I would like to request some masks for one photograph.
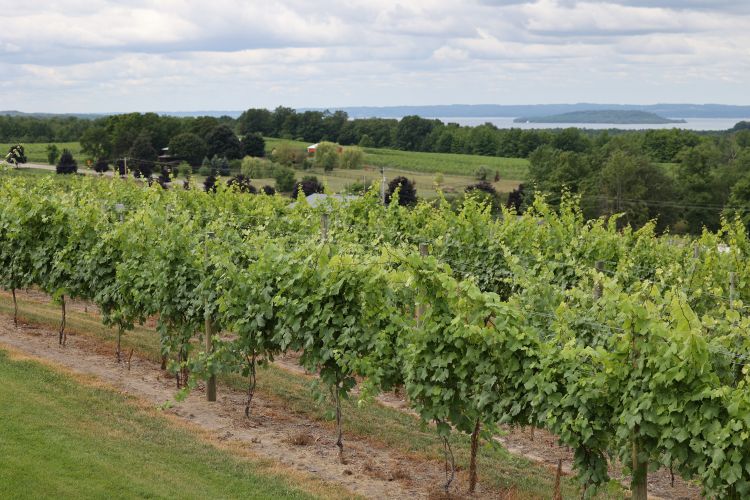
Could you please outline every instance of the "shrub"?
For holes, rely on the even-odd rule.
[[[484,166],[480,166],[474,173],[474,176],[476,180],[483,181],[487,181],[491,173],[489,168],[483,165]]]
[[[386,194],[386,204],[390,204],[392,196],[398,191],[398,203],[402,206],[414,206],[417,202],[417,196],[415,186],[413,182],[402,176],[394,178],[389,184]]]
[[[233,177],[227,181],[227,185],[236,189],[240,192],[244,193],[253,194],[257,194],[257,190],[251,183],[251,179],[241,174]]]
[[[489,182],[485,181],[481,181],[478,183],[470,185],[465,188],[465,192],[469,193],[473,191],[480,191],[489,194],[493,196],[497,196],[498,194],[495,188]]]
[[[14,144],[16,145],[11,146],[8,152],[5,157],[5,161],[15,167],[19,165],[27,162],[27,159],[23,145],[19,144]]]
[[[61,174],[72,174],[77,173],[77,162],[74,158],[72,154],[68,149],[64,149],[61,156],[59,161],[56,167],[56,173]]]
[[[288,192],[292,191],[295,187],[295,172],[291,169],[282,167],[278,169],[274,176],[276,183],[276,189],[281,192]]]
[[[60,154],[58,147],[54,144],[50,144],[46,147],[48,163],[50,165],[55,165]]]
[[[330,171],[339,166],[340,164],[339,146],[331,142],[323,141],[318,144],[314,154],[314,164],[316,167],[323,168],[324,171]]]
[[[199,175],[204,176],[211,176],[212,174],[212,169],[208,166],[201,166],[198,171]]]
[[[300,191],[302,191],[306,197],[314,193],[324,193],[324,186],[318,181],[317,177],[313,176],[305,176],[302,181],[296,184],[292,193],[292,197],[297,198]]]
[[[186,161],[182,161],[177,168],[178,175],[179,174],[183,176],[183,177],[188,178],[192,175],[193,171],[193,169],[191,165]]]
[[[307,156],[305,149],[297,148],[289,144],[281,143],[273,151],[271,155],[272,160],[283,165],[288,166],[301,165]]]
[[[234,159],[229,161],[230,171],[230,175],[236,175],[241,173],[241,170],[242,160],[238,159]]]
[[[242,160],[241,168],[240,170],[242,174],[253,178],[271,178],[275,177],[276,171],[281,168],[285,168],[269,160],[258,158],[247,157]]]
[[[214,175],[210,175],[205,179],[204,184],[204,188],[205,192],[210,193],[215,193],[217,189],[217,179]]]
[[[262,188],[262,192],[268,195],[272,196],[276,194],[276,189],[273,187],[268,185],[264,185]]]
[[[211,161],[212,170],[222,176],[227,176],[231,174],[230,164],[226,157],[220,157],[214,156]]]
[[[357,147],[350,147],[345,149],[341,155],[340,162],[341,168],[348,169],[358,169],[362,167],[364,163],[364,153],[361,148]]]
[[[343,190],[345,193],[350,194],[361,195],[367,190],[367,186],[363,183],[357,181],[346,185]]]
[[[98,159],[95,163],[93,167],[93,170],[101,174],[105,172],[109,171],[109,164],[106,159]]]
[[[527,197],[530,194],[526,191],[526,187],[524,184],[520,184],[517,189],[515,189],[509,194],[506,206],[509,209],[515,210],[515,212],[519,214],[522,213],[526,206],[528,206],[528,202]]]

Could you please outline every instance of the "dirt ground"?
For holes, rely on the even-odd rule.
[[[323,480],[340,484],[356,494],[372,498],[431,498],[444,479],[440,464],[407,457],[394,450],[376,446],[369,442],[351,437],[345,439],[346,465],[338,462],[334,433],[328,428],[288,411],[281,403],[265,399],[256,394],[250,419],[244,416],[245,394],[222,387],[217,403],[207,403],[202,389],[195,391],[183,402],[173,404],[167,411],[209,432],[219,442],[233,441],[263,458],[271,459],[290,468],[304,472]],[[90,338],[78,336],[63,349],[58,346],[55,328],[21,324],[15,329],[11,317],[0,315],[0,345],[6,345],[33,357],[62,366],[74,372],[94,376],[117,389],[156,405],[174,401],[175,383],[173,378],[160,369],[158,364],[133,356],[130,366],[115,363],[110,351]],[[504,428],[504,435],[496,438],[510,452],[555,469],[561,459],[564,473],[572,474],[573,451],[558,445],[556,437],[541,429],[516,428]],[[649,497],[675,499],[701,499],[700,488],[677,477],[673,479],[668,469],[649,473]],[[378,397],[380,403],[407,412],[411,412],[403,395],[388,393]],[[276,359],[276,364],[294,373],[305,373],[297,362],[298,355],[291,353]],[[79,302],[70,302],[69,309],[96,315],[95,306]],[[48,303],[49,299],[44,293],[31,291],[22,293],[25,299]],[[618,464],[610,466],[611,477],[621,479],[626,486],[628,478],[623,476]],[[466,491],[466,479],[460,472],[454,485],[455,491]],[[498,492],[483,491],[480,483],[477,498],[497,498]]]
[[[256,395],[253,401],[253,411],[249,419],[244,416],[245,394],[222,387],[217,403],[207,403],[202,389],[193,392],[184,402],[174,403],[175,383],[157,364],[133,356],[129,371],[126,363],[118,364],[114,361],[111,352],[84,336],[70,336],[66,348],[59,347],[56,331],[52,328],[22,324],[15,328],[10,317],[0,315],[0,346],[7,346],[24,354],[84,375],[93,376],[116,389],[155,405],[172,402],[166,411],[208,432],[219,442],[234,441],[260,458],[270,459],[289,468],[307,473],[325,481],[340,484],[355,494],[370,498],[434,498],[436,486],[444,482],[441,464],[406,457],[396,451],[375,446],[371,443],[351,437],[345,439],[345,464],[339,463],[334,433],[329,429],[288,411],[284,406]],[[454,485],[456,491],[466,490],[466,479],[460,473]],[[482,493],[480,485],[478,498],[497,498],[493,492]]]

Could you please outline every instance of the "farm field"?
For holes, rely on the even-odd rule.
[[[33,163],[48,164],[47,153],[46,149],[49,144],[56,144],[61,154],[64,149],[69,149],[79,162],[79,167],[84,163],[81,154],[81,147],[79,142],[62,142],[60,143],[21,143],[24,147],[28,162]],[[1,157],[4,158],[4,156],[12,145],[8,143],[0,143],[0,147]]]
[[[526,175],[526,160],[483,157],[467,155],[449,155],[434,153],[420,153],[381,149],[366,148],[366,165],[363,169],[353,170],[337,169],[328,173],[320,169],[296,170],[297,179],[301,179],[306,175],[314,175],[333,192],[342,192],[350,185],[356,182],[364,182],[368,185],[381,179],[380,166],[385,166],[387,181],[399,176],[404,176],[415,182],[418,197],[429,199],[439,196],[435,184],[436,173],[443,173],[443,179],[439,188],[446,194],[462,193],[467,186],[478,182],[471,174],[482,165],[500,172],[501,178],[496,183],[492,179],[494,174],[490,176],[490,182],[498,192],[507,193],[517,188]],[[29,163],[47,164],[46,153],[46,144],[25,144]],[[59,143],[57,147],[70,149],[79,161],[79,173],[91,172],[83,163],[80,154],[80,143]],[[279,143],[289,143],[297,147],[306,147],[307,143],[278,139],[267,139],[266,147],[269,152]],[[259,188],[265,185],[275,186],[275,179],[253,179],[253,184]],[[22,167],[22,171],[42,174],[44,170]],[[204,177],[194,173],[193,180],[202,184]],[[0,144],[0,151],[7,151],[9,144]],[[458,165],[457,169],[447,166],[452,164]]]
[[[287,199],[220,191],[142,189],[141,184],[77,176],[60,183],[18,178],[6,170],[0,178],[0,191],[7,203],[0,205],[0,278],[6,290],[42,290],[58,298],[20,307],[21,319],[60,325],[59,343],[77,352],[88,334],[104,347],[100,364],[112,366],[114,332],[144,349],[154,372],[161,354],[170,386],[162,396],[190,387],[193,401],[211,377],[218,377],[235,413],[253,414],[268,439],[288,450],[289,428],[278,420],[279,407],[303,417],[323,455],[343,466],[376,456],[394,466],[392,452],[408,454],[408,475],[419,484],[465,492],[467,462],[483,491],[533,490],[530,496],[548,497],[553,474],[536,473],[547,486],[518,471],[531,465],[491,444],[499,432],[503,440],[518,438],[516,428],[539,427],[545,438],[542,462],[549,463],[549,453],[572,469],[589,494],[606,494],[621,475],[612,457],[632,457],[632,489],[664,496],[693,497],[696,489],[663,491],[665,473],[676,464],[666,453],[693,453],[678,463],[681,478],[721,497],[741,487],[746,468],[746,440],[717,441],[702,429],[744,429],[745,377],[731,362],[748,356],[744,339],[749,319],[740,315],[748,298],[744,260],[748,236],[741,222],[726,221],[721,233],[705,232],[697,239],[661,238],[652,230],[624,231],[605,221],[584,221],[574,198],[552,210],[540,197],[531,209],[516,217],[496,218],[480,201],[469,199],[457,210],[446,204],[422,203],[413,208],[381,205],[375,196],[313,208],[303,205],[291,208]],[[57,333],[47,327],[47,352],[64,361],[66,350],[56,347]],[[731,469],[708,467],[720,453],[732,461]],[[32,340],[6,327],[7,338],[30,344]],[[3,311],[12,312],[14,301],[5,292]],[[90,301],[82,313],[70,296]]]
[[[4,498],[196,498],[265,498],[302,499],[319,497],[321,492],[332,498],[342,492],[295,479],[286,478],[268,464],[237,455],[211,445],[184,425],[179,425],[131,397],[115,392],[88,378],[77,377],[0,348],[0,378],[4,387],[0,394],[0,496]]]
[[[440,484],[439,469],[435,465],[442,457],[442,446],[438,437],[433,431],[420,427],[414,417],[396,409],[376,403],[360,406],[353,400],[344,403],[348,438],[361,440],[377,459],[378,449],[397,450],[406,486],[419,479]],[[313,432],[317,425],[324,441],[314,447],[322,454],[332,443],[322,444],[333,431],[327,408],[310,392],[310,379],[301,373],[290,372],[289,363],[267,366],[259,375],[255,398],[279,407],[281,412],[289,410],[307,420],[306,428]],[[546,493],[553,489],[554,469],[510,454],[499,446],[484,444],[479,451],[479,471],[488,494],[492,491],[512,491],[515,498],[546,498]],[[114,347],[115,331],[102,326],[94,307],[89,305],[89,312],[84,312],[84,302],[71,302],[68,320],[71,333],[68,349],[88,349],[81,352],[82,356],[89,357],[96,353],[111,353]],[[37,336],[46,332],[52,336],[59,319],[59,309],[43,293],[19,293],[19,309],[22,321],[31,323],[27,328]],[[158,335],[154,327],[138,327],[123,338],[123,346],[126,351],[135,350],[134,358],[141,358],[155,364],[159,361]],[[311,491],[322,497],[341,498],[335,487],[294,478],[291,482],[298,487],[302,498],[305,491]],[[352,459],[347,466],[359,476],[362,469],[366,475],[389,475],[388,463],[378,458],[376,470],[370,471],[368,460]],[[240,377],[230,376],[220,378],[219,396],[226,397],[233,390],[239,395],[246,390],[246,380]],[[458,436],[453,445],[458,467],[467,468],[470,443],[468,439]],[[12,324],[9,314],[13,310],[8,292],[0,292],[0,331]],[[566,498],[579,496],[578,489],[570,476],[563,476],[562,491]],[[624,498],[619,485],[613,483],[596,498]],[[329,467],[336,460],[327,454],[315,468]],[[267,421],[261,434],[264,442],[270,441],[271,423]],[[264,460],[256,473],[262,476],[268,465]],[[278,471],[270,478],[283,484],[283,478]],[[174,410],[185,415],[180,403],[174,403]],[[107,371],[117,369],[110,360]],[[68,385],[61,385],[59,391],[69,391]],[[169,425],[169,420],[161,419],[163,425]],[[519,430],[516,435],[524,435],[527,431]],[[0,357],[0,375],[4,360]],[[32,394],[36,387],[29,387],[28,391]],[[4,339],[0,334],[0,350]],[[56,389],[53,393],[56,399],[59,393]],[[544,440],[538,446],[547,447]],[[429,477],[430,472],[439,477]],[[70,361],[74,365],[81,361]]]
[[[373,167],[385,167],[389,170],[415,172],[429,174],[442,173],[471,178],[476,170],[482,166],[486,167],[494,174],[495,170],[499,173],[502,180],[518,183],[526,179],[528,168],[528,160],[521,158],[507,158],[473,155],[442,153],[417,152],[380,148],[363,148],[365,155],[365,165]],[[297,148],[305,148],[310,144],[304,142],[273,138],[266,138],[266,150],[269,154],[278,144],[288,144]]]

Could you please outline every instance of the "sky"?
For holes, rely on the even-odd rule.
[[[473,0],[369,0],[282,0],[273,2],[248,0],[0,0],[0,108],[34,112],[84,112],[242,110],[253,107],[322,107],[450,104],[617,103],[701,103],[750,104],[750,0]]]

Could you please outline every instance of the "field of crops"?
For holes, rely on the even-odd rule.
[[[259,362],[286,352],[301,352],[300,362],[329,390],[337,424],[337,442],[341,458],[346,454],[341,402],[359,384],[361,397],[403,386],[412,410],[449,442],[454,433],[466,433],[479,440],[481,428],[493,430],[499,423],[543,427],[575,451],[575,471],[588,493],[608,483],[608,456],[619,457],[631,473],[633,495],[644,498],[649,470],[662,467],[701,484],[707,495],[725,498],[744,497],[750,489],[750,398],[747,388],[750,318],[745,313],[750,291],[750,241],[742,223],[728,221],[717,234],[706,232],[696,241],[655,236],[653,226],[622,232],[613,221],[584,222],[573,199],[563,203],[558,214],[540,201],[526,214],[495,219],[483,205],[468,201],[458,213],[447,206],[383,207],[373,195],[341,205],[290,208],[283,198],[246,195],[222,188],[215,194],[181,190],[146,189],[134,183],[85,178],[59,183],[4,175],[0,188],[0,283],[8,290],[37,287],[60,299],[75,297],[93,301],[121,335],[149,318],[157,318],[162,352],[183,391],[196,379],[209,381],[223,374],[245,374],[253,394]],[[219,327],[234,335],[218,336]]]
[[[477,169],[483,166],[489,169],[493,174],[497,171],[501,179],[510,180],[523,180],[527,177],[528,160],[520,158],[506,158],[460,154],[415,152],[373,148],[365,148],[365,163],[374,166],[429,173],[438,172],[457,175],[472,176]]]

